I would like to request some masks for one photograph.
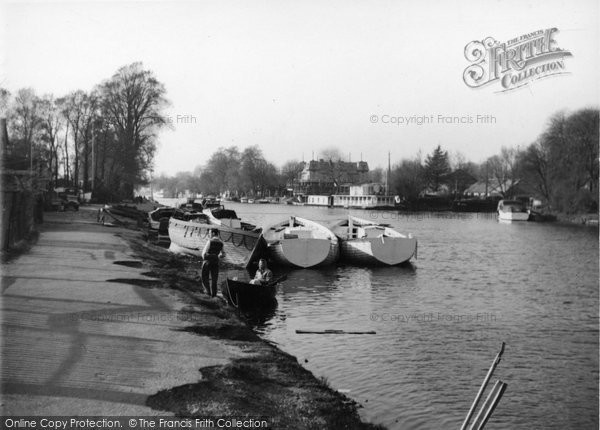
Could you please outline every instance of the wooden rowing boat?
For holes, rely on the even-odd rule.
[[[260,254],[259,250],[263,248],[263,240],[260,233],[255,231],[247,231],[220,225],[211,224],[207,215],[199,212],[186,212],[177,210],[170,219],[168,229],[171,242],[169,250],[175,253],[182,253],[197,256],[201,256],[204,247],[210,238],[210,230],[217,228],[219,232],[219,236],[224,245],[224,261],[236,265],[248,267],[254,260],[259,258]]]
[[[271,258],[280,264],[305,268],[328,265],[334,263],[339,255],[339,247],[338,240],[334,233],[324,226],[316,222],[302,218],[293,216],[288,219],[272,226],[263,232]]]
[[[277,284],[281,281],[281,278],[268,284],[256,285],[228,278],[222,287],[222,293],[226,300],[233,306],[237,308],[255,308],[268,307],[274,305],[276,301]]]
[[[410,235],[403,235],[389,226],[351,216],[338,222],[331,229],[340,240],[341,255],[343,260],[364,265],[396,265],[408,261],[415,255],[417,247],[417,240]]]

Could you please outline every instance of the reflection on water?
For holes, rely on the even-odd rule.
[[[362,217],[392,224],[401,232],[411,232],[419,241],[419,258],[407,267],[373,268],[342,266],[316,270],[294,270],[280,287],[277,307],[273,316],[254,322],[262,336],[294,355],[317,376],[325,376],[334,388],[348,391],[348,395],[365,407],[359,411],[365,419],[396,429],[459,428],[482,381],[502,342],[506,342],[506,350],[493,378],[505,381],[509,386],[486,429],[531,429],[598,428],[598,230],[539,223],[499,224],[491,214],[403,214],[275,205],[230,204],[243,219],[266,226],[292,214],[329,223],[349,213]],[[376,331],[375,335],[342,335],[296,334],[296,330],[327,330]]]

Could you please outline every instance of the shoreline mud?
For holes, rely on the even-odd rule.
[[[200,368],[198,382],[162,390],[147,398],[146,405],[153,409],[172,413],[182,417],[228,416],[241,417],[268,417],[274,429],[384,429],[384,426],[362,422],[357,411],[361,406],[351,399],[329,387],[325,380],[319,379],[299,364],[297,358],[286,353],[267,341],[260,338],[221,297],[211,298],[203,292],[199,277],[200,262],[197,258],[173,255],[164,249],[147,242],[140,231],[130,230],[119,234],[131,247],[135,254],[143,263],[146,275],[160,279],[162,286],[158,287],[176,290],[183,293],[187,302],[180,312],[182,320],[194,323],[181,329],[195,335],[205,336],[234,345],[249,355],[231,360],[228,364]],[[229,272],[238,272],[244,269],[225,265],[221,270],[219,282],[223,281]]]

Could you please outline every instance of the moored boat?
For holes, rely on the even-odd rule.
[[[196,202],[195,199],[191,198],[187,199],[186,203],[181,204],[179,207],[182,211],[193,212],[200,212],[204,209],[204,205],[200,202]]]
[[[350,262],[369,265],[396,265],[409,261],[416,253],[418,240],[410,235],[401,234],[389,226],[351,216],[336,223],[331,229],[340,240],[341,258]]]
[[[147,212],[138,208],[137,206],[132,206],[125,204],[116,204],[118,205],[105,206],[104,210],[108,210],[111,214],[138,220],[144,220],[147,216]]]
[[[540,212],[532,210],[528,210],[529,216],[528,221],[541,222],[553,222],[557,220],[557,219],[556,215],[545,213]]]
[[[498,215],[498,219],[501,221],[527,221],[529,218],[529,214],[525,206],[521,201],[515,200],[500,200],[497,207]]]
[[[244,222],[238,217],[235,211],[229,209],[225,209],[222,205],[215,207],[211,207],[203,210],[203,214],[207,215],[211,224],[230,227],[236,229],[241,229],[247,231],[251,231],[256,230],[256,226],[252,224]]]
[[[224,244],[224,261],[237,265],[248,266],[257,255],[255,251],[262,241],[261,234],[256,231],[246,231],[229,227],[224,225],[217,225],[211,224],[207,215],[200,212],[187,212],[179,210],[175,212],[169,221],[169,235],[171,242],[170,251],[177,253],[182,253],[197,256],[201,256],[203,249],[210,237],[210,231],[216,228],[219,230],[219,236]]]
[[[153,230],[158,230],[160,225],[160,220],[163,218],[170,218],[174,213],[177,209],[170,207],[162,207],[154,210],[148,213],[148,218],[149,228]]]
[[[327,265],[335,262],[339,255],[339,246],[338,239],[332,231],[317,222],[298,217],[291,216],[289,219],[276,224],[263,232],[270,255],[277,263],[304,268]]]
[[[257,285],[228,278],[222,286],[222,292],[225,299],[233,306],[239,308],[264,307],[273,306],[276,302],[276,296],[278,280],[265,285]]]

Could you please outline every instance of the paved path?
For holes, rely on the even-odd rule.
[[[180,295],[176,291],[135,286],[153,280],[143,274],[144,269],[115,264],[119,261],[133,261],[135,257],[125,241],[116,236],[118,229],[96,225],[94,212],[78,214],[46,214],[44,229],[37,244],[26,254],[2,267],[2,411],[4,415],[151,415],[159,413],[145,406],[147,396],[160,390],[198,381],[200,376],[198,369],[204,366],[223,364],[243,353],[225,342],[178,331],[180,327],[187,325],[179,313],[184,304]]]

